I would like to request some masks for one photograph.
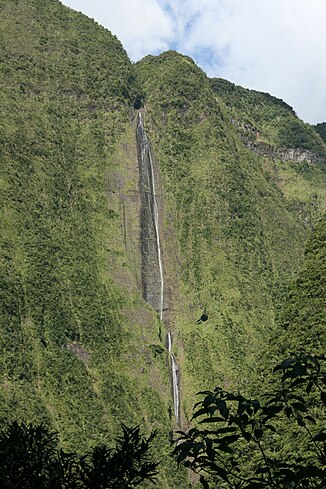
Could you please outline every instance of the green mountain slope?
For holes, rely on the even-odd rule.
[[[326,264],[326,220],[325,216],[317,225],[312,235],[307,243],[304,263],[299,273],[291,287],[281,315],[279,328],[272,340],[272,351],[282,357],[297,351],[304,351],[319,355],[326,352],[325,316]]]
[[[171,305],[175,334],[178,338],[177,353],[182,365],[185,413],[189,412],[195,391],[221,383],[225,386],[247,384],[254,372],[259,353],[273,330],[275,318],[283,299],[289,277],[298,270],[303,257],[303,244],[314,220],[325,204],[324,194],[325,174],[323,160],[326,153],[322,142],[309,126],[306,138],[312,131],[319,145],[318,150],[322,156],[315,154],[317,163],[306,161],[283,161],[271,154],[262,155],[244,141],[233,119],[232,111],[242,117],[242,112],[235,107],[229,108],[212,87],[212,83],[190,59],[172,51],[156,57],[149,56],[137,64],[138,77],[145,91],[146,107],[146,118],[161,173],[165,207],[165,233],[163,243],[167,276],[171,289]],[[276,115],[279,107],[297,122],[294,112],[270,97]],[[310,207],[311,193],[314,193],[315,209],[307,221],[305,206]],[[209,320],[201,324],[195,323],[205,308]],[[296,167],[307,166],[306,173]],[[295,178],[302,183],[296,186]],[[287,182],[285,175],[291,174]]]
[[[230,119],[244,143],[253,151],[270,161],[269,168],[274,177],[289,203],[298,210],[306,222],[312,227],[318,216],[325,212],[325,185],[326,147],[319,129],[321,125],[313,126],[306,124],[297,117],[291,107],[281,100],[268,94],[242,88],[222,79],[211,79],[212,87],[217,96],[227,107]]]
[[[59,433],[64,448],[82,451],[95,444],[112,442],[121,422],[142,425],[144,431],[159,429],[156,454],[162,460],[158,488],[189,487],[185,474],[177,471],[168,453],[170,433],[175,426],[165,334],[167,328],[173,333],[173,352],[180,368],[182,424],[185,428],[198,390],[221,384],[229,388],[249,388],[262,347],[267,344],[286,295],[287,285],[303,263],[305,241],[325,207],[325,144],[315,130],[301,122],[287,105],[265,94],[245,90],[221,80],[209,80],[191,59],[171,51],[132,65],[119,41],[109,32],[86,17],[62,6],[58,0],[0,0],[0,187],[2,233],[0,237],[0,420],[2,424],[12,419],[38,422],[44,420]],[[142,113],[154,156],[159,198],[159,210],[165,290],[164,316],[166,325],[160,323],[157,313],[142,299],[141,206],[136,129],[138,108]],[[292,135],[292,127],[302,135],[300,144]]]
[[[159,324],[155,314],[142,300],[138,286],[140,278],[138,166],[132,108],[136,91],[132,67],[119,41],[107,31],[85,17],[66,8],[56,1],[1,1],[1,110],[0,135],[1,181],[1,326],[0,413],[2,422],[15,418],[38,422],[45,419],[58,432],[65,447],[82,451],[96,443],[110,443],[119,428],[120,421],[130,424],[140,423],[147,432],[158,427],[161,452],[169,437],[171,402],[169,375],[164,347],[159,338]],[[165,476],[163,487],[169,487],[169,478],[179,479],[171,472]]]
[[[267,143],[274,147],[293,148],[300,148],[303,150],[311,150],[325,158],[325,147],[324,143],[313,127],[297,118],[293,108],[288,105],[282,100],[272,96],[269,94],[243,88],[223,79],[213,78],[211,81],[211,85],[218,98],[222,100],[228,108],[230,112],[234,117],[234,123],[248,138],[251,133],[251,139]]]
[[[325,143],[326,141],[326,123],[324,122],[322,123],[320,123],[314,126],[315,130],[316,130],[323,140]]]

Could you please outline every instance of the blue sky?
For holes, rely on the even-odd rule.
[[[311,123],[326,121],[326,65],[324,52],[326,47],[326,0],[60,0],[64,4],[84,13],[113,32],[121,41],[132,60],[136,61],[148,54],[157,54],[168,49],[175,49],[194,58],[198,65],[210,76],[222,77],[242,86],[268,92],[284,100],[291,105],[300,117]]]

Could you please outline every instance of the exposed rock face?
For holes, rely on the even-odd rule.
[[[74,353],[83,363],[87,363],[88,360],[90,356],[90,353],[85,350],[82,346],[77,343],[73,342],[75,343],[70,343],[67,345],[67,349]]]
[[[144,129],[143,122],[142,113],[139,111],[136,136],[137,134],[138,155],[140,182],[141,208],[141,244],[142,266],[142,290],[144,299],[160,314],[160,318],[163,322],[164,284],[162,258],[162,253],[160,240],[159,221],[158,206],[157,185],[155,181],[154,162],[152,156],[150,143]]]
[[[160,314],[160,319],[164,322],[163,312],[164,300],[164,283],[162,253],[160,238],[159,218],[157,188],[153,158],[150,143],[144,128],[142,113],[139,110],[137,126],[137,136],[138,156],[140,180],[141,210],[141,243],[142,265],[142,290],[144,299]],[[174,412],[176,424],[180,426],[180,373],[178,363],[172,351],[172,337],[171,332],[167,332],[167,347],[171,372],[172,394],[173,398]]]
[[[326,161],[312,151],[303,149],[295,148],[275,148],[265,143],[257,141],[253,142],[249,140],[245,139],[245,142],[248,148],[261,156],[265,156],[272,159],[278,159],[285,162],[286,161],[303,162],[314,163],[322,161],[320,160]]]

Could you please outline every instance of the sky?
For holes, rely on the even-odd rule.
[[[326,121],[326,63],[325,59],[326,37],[326,0],[61,0],[63,4],[86,14],[108,29],[119,38],[131,59],[137,61],[148,54],[158,54],[169,49],[174,49],[193,58],[200,67],[211,77],[222,77],[244,87],[264,91],[282,99],[293,107],[300,118],[312,124]]]

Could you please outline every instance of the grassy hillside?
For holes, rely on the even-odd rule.
[[[326,123],[324,122],[321,123],[317,124],[314,127],[315,129],[321,137],[326,144]]]
[[[291,287],[281,315],[279,327],[272,341],[272,351],[281,357],[283,357],[297,351],[304,351],[318,355],[325,353],[326,349],[325,319],[326,261],[326,221],[325,217],[318,223],[312,235],[307,243],[304,263],[298,275],[295,279]]]
[[[326,164],[326,146],[322,136],[322,125],[312,126],[301,121],[296,115],[293,109],[283,101],[268,94],[242,88],[222,79],[213,78],[210,83],[218,99],[225,104],[231,121],[244,143],[254,151],[264,157],[266,165],[288,202],[301,216],[305,222],[312,230],[317,219],[325,212],[326,188],[325,172]]]
[[[109,32],[86,17],[62,6],[58,0],[0,0],[0,187],[2,233],[0,237],[0,424],[13,419],[46,423],[59,432],[62,445],[69,450],[83,451],[95,444],[112,442],[121,420],[127,424],[141,424],[144,431],[159,429],[155,455],[162,460],[158,488],[189,487],[184,473],[178,472],[169,454],[169,439],[174,423],[164,326],[141,296],[140,209],[139,178],[135,132],[137,109],[142,104],[146,130],[151,140],[158,180],[162,251],[166,294],[164,315],[173,334],[173,350],[181,371],[182,422],[185,428],[195,399],[195,391],[221,384],[228,388],[249,389],[261,351],[271,337],[290,281],[303,262],[305,240],[325,207],[325,144],[314,129],[300,121],[286,104],[268,95],[247,91],[222,80],[209,80],[190,58],[171,52],[149,57],[132,66],[120,42]],[[295,158],[286,159],[293,147],[301,151]],[[209,320],[197,322],[205,311]]]
[[[60,433],[62,444],[68,449],[83,450],[92,445],[104,442],[109,444],[119,428],[120,421],[130,424],[142,424],[144,432],[159,428],[157,451],[167,453],[171,418],[171,398],[166,353],[159,336],[159,323],[155,313],[141,299],[138,287],[140,279],[138,167],[133,118],[133,106],[137,93],[132,66],[121,44],[113,35],[84,16],[64,7],[56,0],[0,0],[1,58],[0,124],[1,192],[1,315],[0,418],[2,423],[17,418],[27,422],[44,420]],[[167,458],[162,467],[161,487],[182,486],[173,470],[163,469],[173,462]]]
[[[298,203],[306,199],[305,192],[314,191],[318,202],[316,216],[324,203],[323,189],[319,177],[326,181],[322,165],[299,174],[302,184],[290,195],[290,183],[280,178],[276,165],[283,165],[283,172],[292,172],[291,165],[260,155],[248,148],[232,118],[234,112],[241,119],[243,114],[236,104],[231,108],[218,96],[212,83],[190,58],[169,51],[157,57],[148,56],[136,65],[140,82],[145,92],[147,125],[160,167],[165,207],[165,232],[163,243],[167,279],[171,289],[171,306],[175,335],[178,339],[176,353],[181,362],[184,409],[187,414],[193,401],[193,392],[219,383],[229,388],[249,385],[261,349],[273,331],[275,318],[283,301],[289,278],[298,270],[303,258],[303,245],[314,217],[307,223]],[[266,95],[276,113],[285,111],[296,122],[296,115],[285,105]],[[205,308],[209,320],[201,324],[196,322]],[[324,152],[324,147],[316,135],[320,151]],[[313,129],[307,128],[307,138]]]
[[[230,113],[234,118],[234,122],[248,137],[251,132],[251,138],[266,142],[275,147],[296,148],[313,151],[324,157],[326,148],[324,143],[313,127],[299,119],[292,108],[282,100],[265,93],[243,88],[223,79],[213,78],[211,81],[212,88],[220,100],[223,101],[228,108]]]

